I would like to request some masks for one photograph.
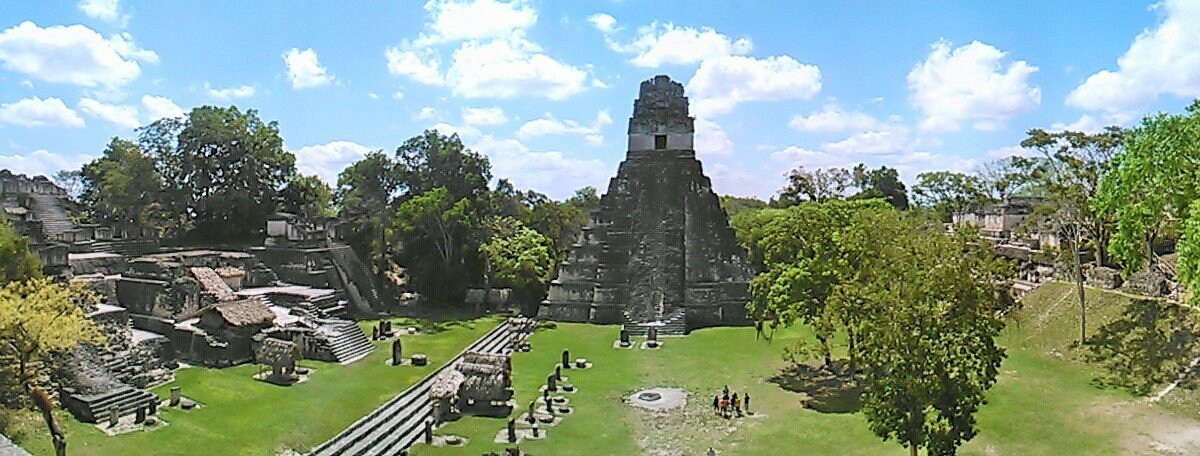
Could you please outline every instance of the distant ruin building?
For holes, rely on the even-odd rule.
[[[683,333],[699,327],[748,323],[745,308],[750,298],[747,285],[753,274],[708,178],[704,175],[693,146],[694,120],[688,113],[688,101],[682,85],[663,75],[642,83],[629,124],[627,155],[601,200],[600,207],[559,269],[558,278],[552,282],[547,300],[542,303],[537,316],[553,320],[600,323],[623,323],[634,332],[643,332],[650,326],[659,326],[660,334]]]

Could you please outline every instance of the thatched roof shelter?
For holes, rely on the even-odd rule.
[[[466,378],[463,374],[455,369],[445,369],[435,378],[430,388],[429,394],[434,400],[443,399],[452,399],[458,394],[459,388]]]
[[[258,299],[244,299],[216,304],[205,309],[203,313],[217,316],[228,325],[234,327],[243,327],[269,325],[275,320],[276,314],[272,312],[267,304]]]

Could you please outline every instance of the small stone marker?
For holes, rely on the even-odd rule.
[[[379,340],[380,338],[380,331],[378,327],[373,327],[372,330],[372,340]]]
[[[532,432],[532,436],[535,438],[539,437],[539,429],[538,425],[535,421],[531,426]]]
[[[564,349],[562,353],[562,357],[561,364],[564,368],[569,369],[570,367],[569,360],[570,358],[569,351],[570,350]]]
[[[553,390],[557,390],[557,386],[555,376],[552,374],[548,376],[546,385],[546,389],[549,391]]]
[[[550,392],[548,389],[543,391],[543,400],[547,411],[551,413],[552,413],[551,400],[549,396]]]
[[[416,327],[411,327],[411,326],[407,328],[407,330],[408,334],[413,335],[417,334],[418,331]]]
[[[119,416],[120,418],[118,408],[115,406],[109,408],[109,414],[108,418],[109,422],[109,428],[116,427],[119,423]]]
[[[515,419],[509,419],[507,422],[507,441],[510,443],[516,443],[516,438]]]
[[[181,387],[172,387],[170,390],[170,400],[169,405],[174,406],[179,406],[181,399]]]
[[[559,381],[563,380],[562,379],[562,375],[561,372],[562,366],[556,366],[555,369],[555,379]]]
[[[619,337],[620,346],[625,347],[630,346],[630,335],[629,331],[625,329],[621,329]]]
[[[145,421],[147,413],[146,414],[147,407],[139,405],[136,409],[135,423],[142,423]]]
[[[587,367],[587,359],[585,358],[578,358],[575,360],[575,364],[576,368],[578,368],[582,369]]]
[[[414,354],[411,358],[412,365],[417,366],[423,366],[427,365],[428,361],[426,355],[422,354]]]
[[[398,337],[392,344],[392,365],[397,366],[401,365],[402,361],[402,346],[401,342]]]
[[[424,434],[426,444],[432,444],[433,440],[433,428],[431,419],[424,422]]]
[[[648,330],[647,337],[648,341],[652,341],[657,342],[658,332],[657,327],[653,326],[651,326]]]
[[[157,414],[157,410],[159,402],[158,396],[156,396],[148,402],[149,414],[153,415]]]

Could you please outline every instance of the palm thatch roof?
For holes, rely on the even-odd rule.
[[[454,398],[458,393],[459,389],[465,378],[463,374],[455,369],[445,369],[435,378],[429,392],[431,398],[435,399]]]
[[[231,326],[240,327],[262,325],[269,325],[275,320],[276,314],[269,309],[268,305],[258,299],[245,299],[235,301],[219,303],[207,308],[205,312],[214,312]]]

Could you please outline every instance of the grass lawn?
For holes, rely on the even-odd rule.
[[[346,366],[316,361],[301,361],[301,365],[315,369],[307,381],[288,387],[275,386],[250,378],[259,368],[251,364],[222,369],[187,368],[177,371],[175,382],[153,389],[161,397],[167,397],[171,386],[180,386],[184,396],[198,401],[203,407],[193,411],[159,408],[160,416],[170,425],[148,432],[140,432],[108,437],[91,425],[79,422],[64,412],[58,418],[67,431],[69,453],[76,455],[172,455],[195,454],[232,455],[271,455],[288,448],[305,451],[329,438],[429,373],[501,321],[497,318],[426,324],[427,332],[414,336],[402,336],[405,354],[426,353],[431,364],[424,367],[393,367],[385,364],[391,353],[390,342],[376,342],[376,349],[367,358]],[[18,442],[33,454],[53,454],[53,447],[39,418],[21,421],[29,428],[17,434],[29,436]],[[412,321],[397,319],[397,327],[418,324]],[[373,322],[361,322],[368,335]]]
[[[540,329],[532,338],[533,352],[514,355],[515,386],[520,413],[534,397],[565,347],[571,349],[571,357],[586,357],[595,362],[593,370],[564,371],[580,392],[567,395],[574,410],[561,424],[550,428],[547,440],[523,442],[521,448],[533,454],[576,455],[611,454],[701,454],[712,445],[724,454],[777,454],[847,455],[906,454],[896,441],[884,442],[872,434],[862,413],[822,413],[801,406],[802,393],[791,392],[770,381],[788,364],[781,358],[782,346],[808,333],[804,327],[779,332],[772,343],[756,339],[752,328],[716,328],[696,331],[684,338],[665,338],[665,346],[657,351],[613,349],[619,327],[559,323],[556,329]],[[1148,405],[1122,390],[1101,388],[1092,382],[1097,367],[1086,365],[1070,353],[1073,339],[1078,336],[1078,310],[1069,284],[1052,283],[1034,293],[1000,340],[1009,351],[999,380],[989,394],[989,402],[977,415],[979,435],[961,448],[960,455],[1046,454],[1149,454],[1155,428],[1200,427],[1200,421],[1182,417],[1167,407]],[[506,447],[492,442],[505,420],[469,417],[445,425],[437,432],[465,436],[470,440],[465,448],[415,446],[415,455],[478,454]],[[657,386],[683,388],[689,392],[687,407],[659,415],[624,405],[622,399],[642,389]],[[750,391],[755,417],[731,420],[720,419],[709,412],[711,398],[725,385],[740,393]],[[1089,331],[1118,316],[1130,298],[1089,289]]]

